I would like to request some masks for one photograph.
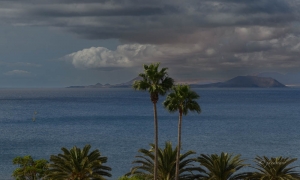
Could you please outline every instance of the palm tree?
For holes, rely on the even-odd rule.
[[[82,150],[75,146],[71,149],[62,148],[63,154],[53,155],[50,158],[51,163],[49,165],[49,169],[47,174],[47,178],[58,180],[84,180],[88,179],[99,180],[103,180],[104,178],[103,176],[111,177],[111,174],[106,171],[111,171],[110,167],[105,166],[101,165],[107,161],[107,157],[101,156],[99,150],[95,150],[89,153],[91,146],[87,144]]]
[[[140,73],[139,75],[142,79],[143,80],[138,80],[133,83],[133,88],[136,90],[140,90],[147,91],[150,93],[150,97],[153,104],[154,112],[154,130],[155,138],[154,136],[155,152],[154,174],[154,180],[157,180],[157,166],[158,160],[156,156],[156,155],[158,151],[158,128],[157,111],[156,106],[157,102],[159,99],[159,95],[165,95],[168,90],[172,88],[174,81],[172,78],[168,77],[167,71],[166,73],[167,68],[162,68],[159,72],[158,68],[160,63],[154,63],[156,64],[144,65],[144,73]]]
[[[195,92],[191,90],[189,86],[187,85],[178,85],[173,88],[173,92],[169,94],[163,104],[168,111],[170,112],[174,112],[178,111],[179,112],[178,131],[178,143],[177,147],[178,151],[177,152],[176,169],[176,173],[175,180],[179,180],[179,161],[181,145],[181,133],[182,119],[182,115],[187,115],[189,111],[194,111],[200,114],[201,110],[201,109],[199,105],[196,101],[200,96]]]
[[[172,180],[175,178],[176,164],[177,146],[173,151],[171,142],[166,142],[164,149],[159,148],[158,155],[158,180]],[[151,146],[151,150],[141,149],[138,151],[143,154],[135,157],[140,158],[132,163],[140,164],[131,169],[131,172],[126,175],[130,175],[142,177],[146,180],[153,179],[153,175],[154,157],[153,151],[155,147],[152,143]],[[193,151],[188,151],[180,156],[179,170],[179,174],[181,179],[195,179],[201,177],[200,172],[204,171],[199,167],[194,166],[193,162],[197,161],[193,158],[187,158],[191,155],[196,153]]]
[[[203,166],[206,168],[205,174],[203,180],[238,180],[243,179],[243,180],[247,177],[248,173],[247,172],[243,173],[236,174],[237,171],[242,168],[248,165],[242,163],[245,161],[240,159],[240,155],[234,156],[232,154],[224,153],[222,152],[220,156],[216,154],[208,155],[201,154],[197,159],[197,161],[201,163],[199,164]]]
[[[294,168],[298,167],[296,166],[292,167],[288,167],[289,165],[297,160],[297,158],[286,158],[282,157],[270,158],[270,159],[264,156],[262,157],[258,156],[255,158],[255,162],[258,167],[252,167],[259,171],[251,173],[250,178],[252,180],[298,180],[300,179],[300,175],[299,171],[295,171]]]

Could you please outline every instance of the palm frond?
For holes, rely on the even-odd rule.
[[[293,180],[300,179],[300,172],[295,170],[296,167],[298,167],[299,166],[288,167],[291,164],[297,160],[297,158],[279,157],[275,157],[269,158],[265,156],[262,157],[258,156],[255,159],[256,167],[250,166],[253,168],[257,170],[257,172],[250,173],[250,177],[255,180],[258,179],[286,179]]]
[[[101,157],[99,150],[95,150],[89,153],[91,146],[87,144],[82,150],[75,146],[69,150],[65,148],[62,148],[63,154],[58,154],[57,156],[53,155],[50,158],[49,169],[46,177],[51,179],[61,180],[77,178],[92,179],[104,179],[104,176],[111,177],[111,174],[107,171],[111,171],[111,168],[102,164],[107,161],[107,157]]]
[[[155,63],[148,65],[144,65],[144,72],[139,74],[140,77],[142,77],[142,80],[138,80],[133,83],[133,88],[137,90],[142,90],[147,91],[150,93],[158,94],[161,95],[165,95],[167,91],[171,89],[174,83],[174,80],[168,76],[167,72],[166,72],[168,68],[163,68],[160,70],[158,70],[160,63]]]
[[[169,180],[174,179],[175,175],[176,161],[177,147],[173,150],[171,142],[166,142],[164,149],[159,148],[158,157],[158,175],[159,179],[164,180]],[[153,178],[154,155],[153,149],[154,149],[153,143],[150,150],[140,149],[139,152],[143,154],[135,157],[139,158],[132,163],[135,164],[139,164],[131,169],[130,173],[125,175],[136,175],[141,174],[146,175]],[[201,176],[199,173],[203,171],[200,167],[194,166],[195,158],[187,158],[192,155],[196,153],[192,151],[188,151],[180,156],[180,179],[194,179]]]
[[[199,105],[196,100],[200,97],[196,92],[192,91],[188,85],[177,85],[173,87],[173,91],[169,94],[163,104],[166,109],[170,112],[174,112],[179,111],[183,113],[183,115],[187,115],[189,111],[200,113],[201,113],[201,109]]]
[[[246,173],[237,173],[238,170],[246,166],[248,166],[247,164],[243,164],[244,160],[240,159],[240,155],[233,156],[232,154],[224,153],[222,151],[221,155],[214,154],[210,155],[201,154],[197,159],[197,160],[200,164],[202,166],[205,168],[205,173],[204,171],[203,175],[205,179],[224,180],[236,180],[240,178],[242,178],[242,179],[246,177]]]

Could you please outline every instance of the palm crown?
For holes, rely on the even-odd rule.
[[[172,88],[174,81],[172,78],[168,77],[168,75],[166,71],[168,68],[162,68],[159,72],[158,68],[160,63],[154,63],[156,64],[144,65],[144,73],[140,73],[139,76],[143,79],[141,80],[135,81],[133,84],[133,88],[137,90],[144,90],[149,92],[151,96],[151,100],[156,103],[158,100],[158,96],[161,95],[165,95],[168,90]]]
[[[164,149],[159,148],[158,155],[158,179],[163,180],[170,180],[174,179],[175,175],[176,157],[177,151],[177,147],[173,150],[171,142],[166,142]],[[138,166],[133,167],[128,175],[141,175],[149,179],[153,179],[154,153],[153,155],[154,146],[155,145],[151,144],[151,150],[141,149],[138,151],[143,154],[135,157],[140,158],[132,163],[139,164]],[[195,159],[187,157],[196,153],[193,151],[189,151],[180,155],[180,178],[185,179],[194,179],[200,177],[200,173],[202,169],[193,165]]]
[[[200,97],[196,92],[192,91],[188,85],[178,85],[174,87],[173,88],[173,92],[169,94],[164,102],[164,105],[167,110],[171,112],[175,112],[178,111],[183,114],[186,115],[187,115],[189,111],[195,111],[198,113],[202,112],[201,111],[201,109],[199,105],[196,100]]]
[[[236,172],[240,169],[245,166],[248,166],[245,164],[243,164],[244,160],[240,159],[240,155],[234,156],[232,154],[224,153],[222,152],[220,156],[216,154],[208,155],[201,154],[198,158],[198,163],[199,161],[201,165],[206,168],[205,176],[202,180],[235,180],[244,179],[246,178],[248,174],[246,173],[241,173],[237,174]]]
[[[81,180],[90,179],[99,180],[103,180],[104,178],[103,176],[111,177],[111,173],[106,172],[111,170],[112,168],[101,165],[107,161],[107,157],[101,157],[99,150],[95,150],[89,153],[91,146],[87,144],[82,150],[75,146],[71,149],[62,148],[63,154],[58,154],[57,156],[53,155],[50,158],[51,163],[49,164],[49,168],[47,177],[51,179],[60,180]]]
[[[293,169],[297,167],[288,167],[290,164],[297,160],[296,158],[291,158],[293,159],[281,157],[271,158],[270,159],[264,156],[263,157],[257,156],[255,159],[256,165],[259,167],[252,167],[259,171],[257,172],[251,173],[250,179],[257,180],[266,180],[264,179],[273,180],[299,180],[300,176],[299,172],[298,172]]]

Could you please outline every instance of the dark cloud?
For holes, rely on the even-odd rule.
[[[154,60],[173,67],[178,74],[188,74],[191,70],[200,71],[210,75],[225,71],[227,74],[257,72],[261,70],[276,70],[280,69],[286,71],[300,68],[298,58],[300,54],[299,21],[299,15],[298,10],[300,6],[299,0],[191,0],[187,1],[175,0],[154,0],[150,1],[140,0],[89,0],[85,1],[79,0],[55,0],[51,1],[41,0],[12,0],[10,1],[0,1],[0,21],[17,26],[36,26],[53,27],[57,29],[75,34],[79,37],[86,39],[117,39],[123,44],[115,50],[110,50],[103,47],[89,48],[66,55],[70,61],[76,68],[108,70],[137,67],[144,63],[150,63]]]
[[[249,2],[244,4],[246,5],[237,12],[239,13],[252,14],[259,13],[272,14],[276,14],[281,13],[279,14],[291,13],[293,10],[294,12],[293,8],[288,5],[285,1],[279,0],[271,0],[273,1],[267,0],[263,0],[258,2],[248,1]]]
[[[97,8],[93,8],[89,9],[89,8],[82,10],[76,10],[76,5],[74,5],[74,9],[67,11],[63,8],[49,8],[45,7],[40,9],[32,10],[34,11],[29,12],[29,15],[34,16],[55,17],[92,17],[113,16],[152,16],[157,15],[174,14],[179,12],[179,10],[175,7],[165,5],[164,7],[150,7],[152,6],[146,7],[126,7],[106,8],[102,9],[101,7]]]
[[[284,26],[297,20],[297,6],[292,6],[288,1],[278,0],[263,0],[259,1],[233,0],[221,1],[223,0],[198,1],[194,0],[188,1],[169,0],[161,1],[156,0],[152,1],[131,0],[99,1],[92,0],[86,1],[73,0],[73,1],[64,0],[60,1],[41,1],[27,0],[19,1],[15,0],[13,1],[0,1],[1,5],[0,14],[2,20],[8,23],[35,26],[50,26],[64,29],[85,38],[102,39],[115,38],[127,41],[143,43],[149,43],[176,42],[193,32],[199,31],[200,28],[208,28],[232,26],[251,26],[255,25],[266,26]]]

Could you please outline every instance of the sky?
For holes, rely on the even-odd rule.
[[[161,67],[168,67],[169,75],[178,81],[213,81],[226,80],[239,75],[249,75],[270,72],[300,80],[300,0],[294,0],[166,0],[32,0],[0,0],[0,88],[21,87],[63,87],[75,85],[87,85],[99,83],[108,83],[113,84],[126,82],[136,77],[143,70],[142,65],[159,62]]]

